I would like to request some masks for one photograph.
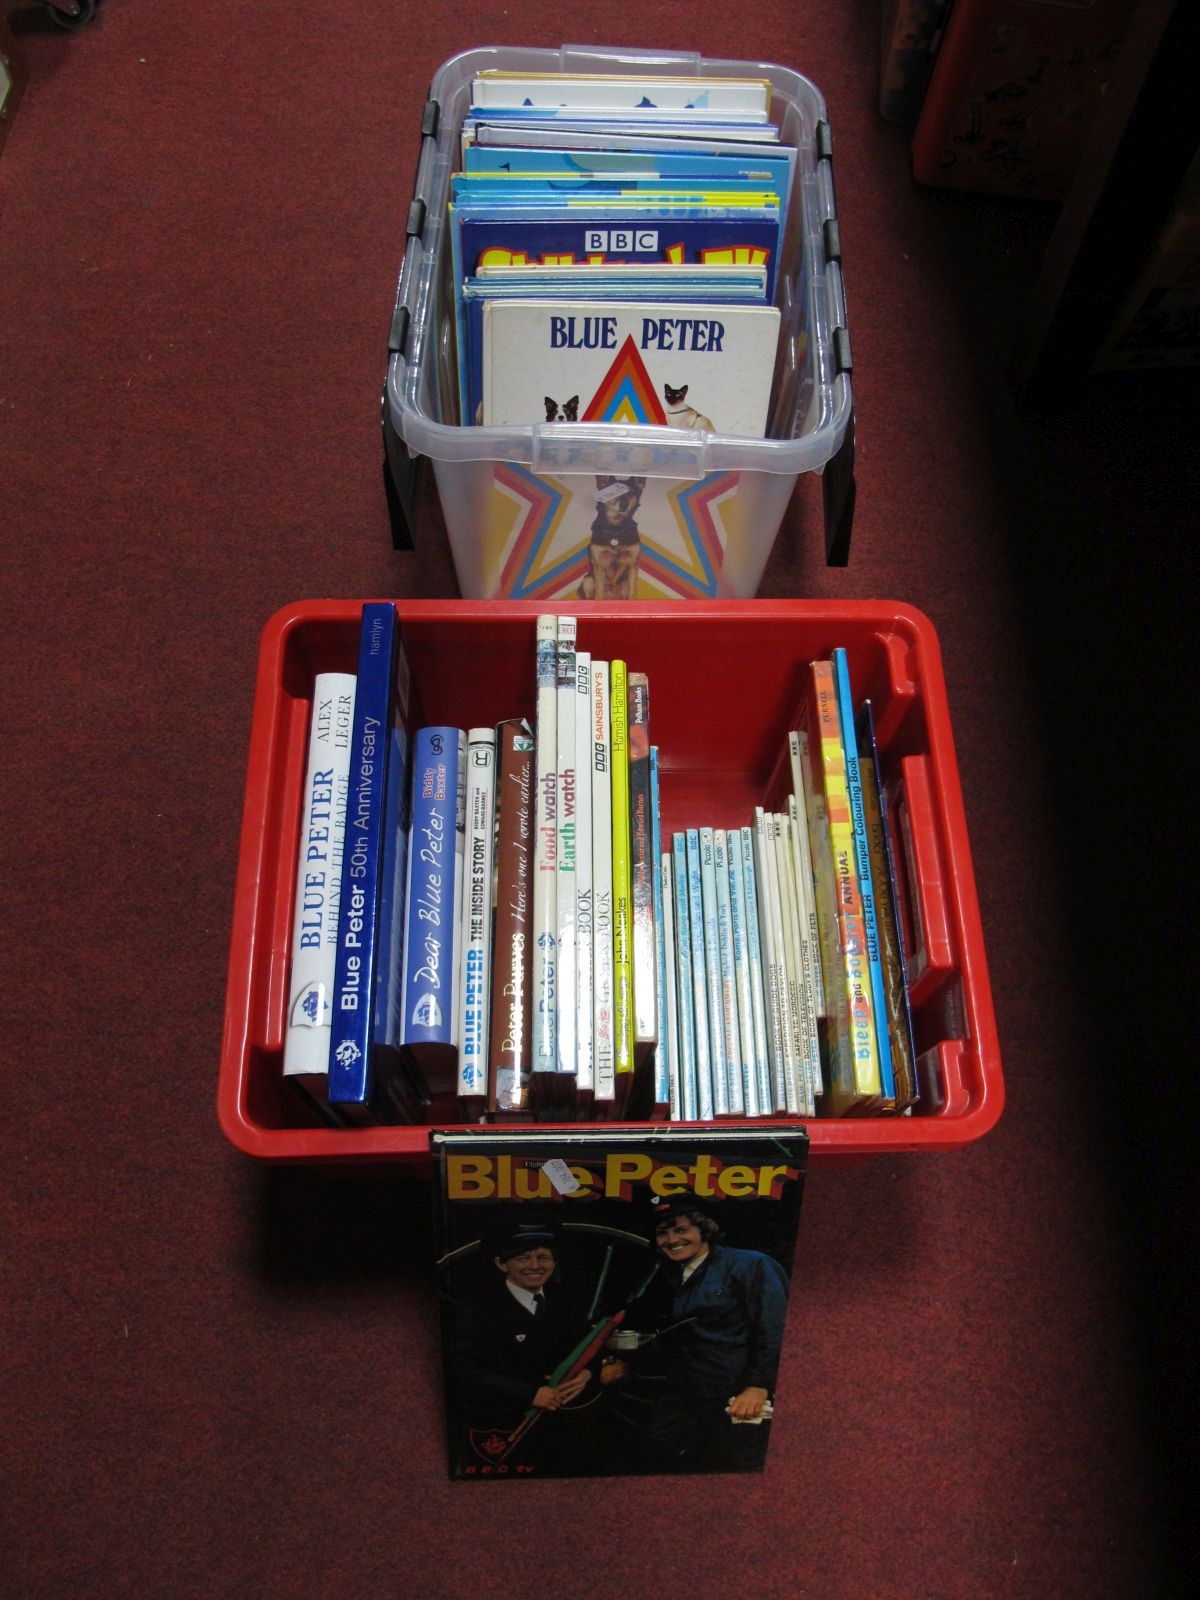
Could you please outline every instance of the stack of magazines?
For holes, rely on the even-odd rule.
[[[798,155],[771,120],[771,88],[768,80],[674,76],[530,74],[497,70],[480,73],[472,82],[472,104],[461,130],[461,170],[452,177],[449,222],[453,271],[459,414],[463,425],[503,426],[548,423],[639,423],[754,437],[766,434],[780,319],[775,300],[780,252]]]

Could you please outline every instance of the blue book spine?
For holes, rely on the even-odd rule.
[[[863,913],[872,1008],[883,1097],[895,1100],[895,1081],[887,1022],[888,1015],[881,958],[878,927],[853,706],[846,650],[835,647],[833,661],[839,725],[844,753],[855,855]]]
[[[375,1087],[373,1055],[376,1047],[396,1045],[394,931],[403,899],[404,816],[408,755],[407,704],[408,674],[398,618],[393,603],[371,603],[363,607],[360,640],[335,961],[329,1068],[329,1101],[334,1104],[369,1110]]]
[[[708,1046],[713,1089],[714,1114],[719,1117],[731,1114],[721,967],[712,828],[703,827],[698,830],[700,863],[704,969],[708,1014]]]
[[[686,832],[687,886],[688,908],[691,936],[691,962],[698,1110],[700,1120],[711,1120],[715,1114],[716,1096],[709,1024],[699,831],[689,828]]]
[[[684,1121],[698,1120],[698,1085],[695,1048],[695,1023],[689,905],[689,879],[685,833],[676,833],[672,840],[676,985],[680,1066],[680,1096]],[[711,1105],[705,1115],[711,1116]]]
[[[465,765],[465,731],[456,727],[432,726],[419,729],[415,735],[403,963],[403,993],[400,1043],[406,1046],[453,1045],[456,1033],[456,978],[461,900],[460,820],[464,811]]]

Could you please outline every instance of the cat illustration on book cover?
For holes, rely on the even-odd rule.
[[[693,407],[687,404],[688,384],[675,388],[664,382],[663,389],[667,425],[676,428],[694,430],[716,431],[711,420]]]

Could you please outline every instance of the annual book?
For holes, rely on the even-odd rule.
[[[351,674],[329,672],[318,674],[314,683],[297,864],[287,1019],[282,1070],[285,1081],[303,1091],[323,1113],[328,1114],[329,1063],[335,964],[356,678]]]
[[[796,1409],[798,1400],[779,1377],[809,1142],[805,1126],[784,1121],[696,1130],[654,1123],[638,1129],[506,1130],[433,1131],[437,1279],[441,1303],[444,1391],[450,1477],[461,1481],[760,1471],[767,1461],[773,1418]]]
[[[525,719],[507,719],[497,726],[495,873],[496,878],[489,1045],[489,1109],[503,1113],[524,1111],[528,1107],[531,1047],[532,927],[532,863],[534,843],[534,733]]]
[[[338,922],[330,1048],[329,1100],[347,1120],[368,1120],[391,1114],[383,1102],[396,1094],[408,1100],[395,1056],[400,1032],[398,976],[404,929],[411,724],[411,679],[395,604],[370,602],[362,608]]]
[[[466,734],[462,728],[431,724],[418,730],[414,742],[403,973],[401,1040],[406,1059],[420,1084],[431,1094],[458,1088],[458,985],[465,830]]]

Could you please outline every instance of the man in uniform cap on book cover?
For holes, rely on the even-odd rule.
[[[587,1442],[579,1433],[571,1408],[585,1403],[596,1384],[599,1360],[570,1379],[552,1384],[551,1373],[590,1331],[587,1307],[558,1273],[561,1237],[553,1223],[525,1222],[506,1227],[481,1245],[482,1282],[472,1303],[462,1308],[458,1324],[457,1364],[465,1413],[459,1420],[470,1430],[513,1430],[532,1408],[542,1414],[513,1459],[550,1473],[568,1469]]]

